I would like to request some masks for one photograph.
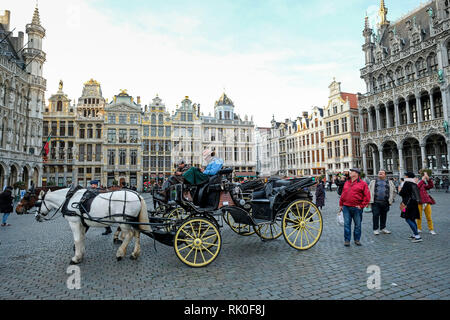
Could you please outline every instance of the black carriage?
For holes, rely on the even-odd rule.
[[[321,212],[312,201],[312,196],[308,188],[315,184],[314,178],[308,177],[298,179],[284,180],[277,178],[272,178],[266,184],[256,183],[252,184],[256,190],[247,195],[248,189],[239,184],[232,183],[231,178],[232,169],[224,169],[200,186],[192,186],[180,184],[171,187],[169,205],[177,205],[184,210],[183,217],[159,217],[151,216],[152,233],[148,234],[156,240],[170,246],[174,247],[177,257],[184,263],[192,267],[203,267],[213,262],[219,254],[222,244],[220,231],[222,218],[237,234],[245,236],[256,234],[264,241],[277,239],[282,235],[290,246],[298,250],[307,250],[317,243],[322,233],[323,224]]]

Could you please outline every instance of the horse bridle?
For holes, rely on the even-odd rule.
[[[64,203],[56,210],[52,217],[48,219],[46,218],[45,218],[51,210],[52,209],[49,209],[45,202],[45,198],[47,194],[47,192],[43,195],[42,199],[36,202],[35,207],[39,208],[38,209],[37,212],[35,216],[37,221],[42,222],[42,220],[46,221],[50,221],[55,219],[56,214],[59,212],[62,207]],[[42,205],[44,205],[48,212],[46,215],[41,214],[41,209]]]

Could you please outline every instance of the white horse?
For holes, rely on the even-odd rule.
[[[102,223],[93,221],[89,219],[93,219],[99,221],[104,220],[106,221],[125,222],[123,215],[137,219],[139,223],[149,223],[146,203],[142,197],[135,193],[130,191],[117,191],[113,192],[99,194],[92,202],[89,214],[90,218],[84,213],[85,223],[88,227],[103,228],[113,223]],[[85,238],[86,228],[83,224],[80,217],[81,215],[77,205],[73,206],[71,205],[79,202],[86,190],[87,189],[81,189],[72,196],[67,207],[69,211],[74,211],[78,216],[71,216],[65,215],[65,219],[69,222],[73,234],[75,246],[75,255],[71,260],[71,264],[78,264],[82,262],[85,252]],[[120,224],[121,229],[125,237],[123,242],[117,251],[116,256],[119,261],[126,255],[126,251],[129,244],[133,237],[136,239],[135,246],[130,258],[134,260],[140,256],[140,230],[145,231],[150,231],[149,225],[139,225],[138,229],[133,228],[130,224]],[[60,210],[66,199],[66,195],[70,189],[67,188],[52,192],[48,191],[40,200],[41,204],[35,217],[40,220],[42,216],[46,217],[51,210]]]

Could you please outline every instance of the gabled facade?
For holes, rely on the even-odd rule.
[[[326,151],[325,151],[328,179],[336,174],[348,171],[353,167],[361,168],[360,140],[358,106],[358,98],[356,94],[341,92],[341,83],[334,81],[329,86],[330,93],[328,105],[324,109],[324,122],[325,136],[324,140]]]
[[[142,183],[142,120],[143,114],[140,103],[140,98],[135,102],[133,97],[128,94],[126,90],[122,90],[119,94],[114,96],[113,101],[105,106],[105,116],[104,131],[106,135],[106,139],[103,146],[103,157],[106,161],[102,178],[102,184],[106,186],[111,186],[115,180],[120,185],[124,183],[131,187],[135,187],[141,191]]]

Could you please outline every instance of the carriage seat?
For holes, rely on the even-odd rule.
[[[235,170],[232,168],[226,168],[221,170],[216,174],[219,175],[226,175],[230,174]]]

